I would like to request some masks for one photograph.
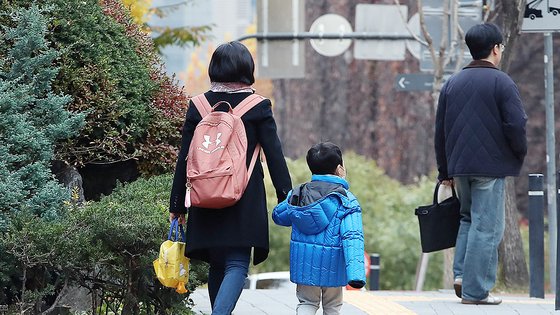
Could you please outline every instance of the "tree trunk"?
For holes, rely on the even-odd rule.
[[[509,176],[506,180],[506,203],[505,230],[504,237],[499,247],[499,261],[501,265],[500,274],[500,278],[508,289],[528,289],[528,273],[519,227],[518,213],[516,204],[515,195],[514,179]]]
[[[499,24],[501,24],[501,28],[504,35],[504,44],[507,48],[502,57],[501,68],[504,72],[508,71],[515,52],[515,45],[519,39],[521,23],[523,16],[523,8],[524,0],[517,0],[513,3],[510,3],[511,0],[501,0],[501,3],[497,4],[499,9],[497,13],[500,16],[496,16],[502,21],[495,21]]]
[[[138,288],[140,287],[139,282],[142,277],[139,271],[139,262],[132,256],[129,261],[129,267],[127,284],[125,290],[123,302],[122,315],[135,315],[140,314],[140,310],[138,296],[139,295]]]
[[[27,266],[24,264],[22,264],[22,286],[21,291],[20,310],[20,314],[23,315],[25,314],[26,308],[26,302],[25,298],[26,294],[27,271]]]
[[[68,189],[71,194],[71,199],[73,203],[80,205],[85,201],[84,194],[82,177],[76,168],[72,166],[68,165],[62,161],[53,161],[51,168],[57,179],[62,185]]]
[[[517,207],[515,183],[514,178],[506,178],[506,206],[505,225],[506,227],[503,239],[499,247],[499,259],[501,266],[500,278],[508,289],[512,289],[527,288],[528,282],[528,273],[522,241],[519,228],[519,212]],[[502,27],[504,34],[504,43],[506,47],[501,63],[501,67],[504,72],[507,72],[511,63],[512,57],[519,34],[524,0],[516,0],[513,4],[508,1],[502,1],[498,5],[499,10],[497,14],[501,15]]]

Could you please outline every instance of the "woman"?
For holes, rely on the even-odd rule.
[[[242,290],[247,275],[251,252],[253,248],[253,264],[258,264],[267,258],[269,249],[268,222],[262,164],[257,161],[244,194],[236,204],[225,209],[209,209],[189,207],[186,225],[186,257],[205,261],[210,264],[208,287],[212,308],[212,314],[230,314],[233,310]],[[226,100],[234,108],[245,98],[254,93],[254,62],[247,48],[239,42],[229,42],[219,46],[213,54],[208,68],[212,87],[204,95],[211,105]],[[262,147],[279,202],[285,199],[291,188],[291,181],[278,136],[270,100],[265,99],[242,116],[248,140],[247,157],[248,165],[258,142]],[[195,127],[202,118],[192,101],[186,115],[181,146],[174,177],[170,203],[170,220],[178,217],[180,223],[184,222],[187,211],[184,205],[186,189],[186,159]]]

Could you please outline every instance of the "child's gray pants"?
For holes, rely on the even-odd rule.
[[[296,315],[315,315],[319,307],[320,303],[322,300],[323,315],[338,315],[343,304],[343,296],[342,287],[322,287],[302,285],[298,284],[296,290],[296,295],[299,301],[296,310]]]

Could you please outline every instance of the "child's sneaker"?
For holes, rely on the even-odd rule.
[[[458,277],[456,278],[455,279],[453,285],[455,292],[455,293],[458,298],[462,298],[462,278]]]

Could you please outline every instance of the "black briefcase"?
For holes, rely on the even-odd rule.
[[[415,214],[418,216],[420,231],[422,252],[427,253],[450,248],[455,246],[460,222],[460,203],[457,197],[454,189],[452,189],[452,196],[440,203],[436,202],[440,185],[438,182],[434,192],[433,205],[421,206],[415,209]]]

